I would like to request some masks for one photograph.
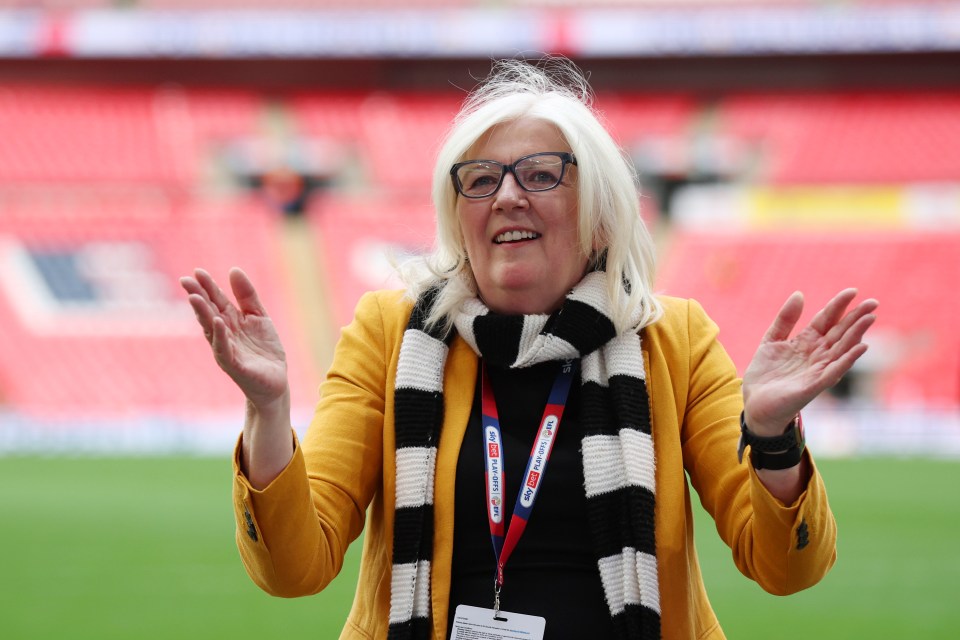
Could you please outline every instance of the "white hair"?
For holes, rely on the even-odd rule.
[[[606,131],[593,107],[593,94],[583,74],[572,62],[561,58],[545,58],[539,61],[503,60],[495,62],[490,74],[466,99],[438,153],[433,178],[432,194],[436,217],[435,249],[429,255],[401,266],[400,272],[412,298],[437,283],[445,283],[426,321],[452,328],[452,314],[465,300],[477,296],[477,286],[467,256],[456,208],[458,195],[450,175],[450,167],[461,160],[484,134],[496,125],[524,118],[537,118],[557,126],[577,159],[580,251],[594,269],[602,259],[605,263],[607,291],[611,302],[611,314],[618,333],[647,326],[658,319],[663,309],[653,294],[654,248],[649,232],[640,217],[637,179],[629,158]]]

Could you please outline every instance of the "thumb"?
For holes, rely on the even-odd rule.
[[[802,313],[804,302],[803,294],[799,291],[795,291],[788,298],[782,306],[773,322],[764,336],[763,342],[775,342],[787,340],[799,320]]]

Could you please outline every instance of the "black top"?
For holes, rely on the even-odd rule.
[[[545,617],[547,638],[605,638],[613,635],[609,610],[605,602],[587,522],[578,415],[580,402],[579,379],[575,379],[533,511],[524,533],[505,566],[501,610]],[[461,604],[493,608],[495,560],[487,516],[484,472],[485,466],[481,419],[481,377],[479,373],[472,411],[459,455],[456,478],[454,539],[447,637],[449,637],[456,607]],[[504,503],[507,531],[518,490],[549,393],[560,368],[557,361],[517,370],[487,367],[498,409],[505,460],[505,482]]]

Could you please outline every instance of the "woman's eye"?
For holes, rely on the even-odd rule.
[[[538,168],[529,170],[522,172],[522,180],[525,185],[536,186],[555,185],[559,180],[558,174],[546,169]]]
[[[485,187],[495,183],[497,181],[493,175],[479,175],[472,178],[469,183],[470,188]]]
[[[547,183],[555,183],[557,180],[557,175],[549,171],[545,170],[535,171],[532,178],[533,181],[546,184]]]

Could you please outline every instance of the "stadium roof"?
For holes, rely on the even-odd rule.
[[[960,51],[960,5],[952,2],[732,2],[708,1],[671,3],[606,0],[589,4],[567,0],[534,0],[502,2],[415,0],[400,7],[380,0],[357,0],[344,9],[344,1],[309,3],[293,0],[271,4],[238,0],[145,0],[116,8],[104,0],[49,0],[45,3],[0,2],[0,58],[74,57],[79,58],[234,58],[260,57],[341,59],[370,57],[427,58],[494,57],[558,53],[580,58],[611,57],[842,54]]]

